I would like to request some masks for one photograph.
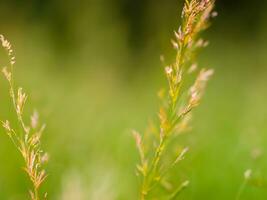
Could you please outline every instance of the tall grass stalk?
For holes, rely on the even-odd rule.
[[[35,110],[30,118],[31,124],[27,125],[24,120],[23,110],[27,99],[27,95],[23,92],[22,88],[16,88],[14,82],[13,70],[15,62],[15,58],[12,47],[8,40],[5,39],[3,35],[0,35],[0,39],[2,46],[6,51],[9,59],[9,67],[5,66],[2,70],[4,76],[8,82],[9,86],[9,92],[13,107],[17,118],[17,122],[11,122],[14,123],[18,123],[19,129],[13,129],[10,121],[6,120],[1,122],[7,134],[16,147],[20,153],[24,161],[24,169],[28,176],[32,184],[32,189],[29,190],[31,200],[42,200],[47,198],[47,193],[43,194],[40,194],[40,188],[47,176],[45,170],[43,169],[43,165],[48,159],[48,155],[41,148],[40,139],[46,125],[39,125],[39,119],[38,114]]]
[[[188,186],[189,181],[185,180],[175,188],[167,186],[166,181],[166,174],[178,163],[183,159],[188,150],[187,146],[178,151],[172,162],[167,163],[163,160],[171,154],[169,147],[170,143],[174,140],[176,136],[187,129],[191,111],[198,106],[202,97],[208,80],[213,73],[213,69],[198,69],[196,61],[196,55],[199,49],[207,46],[208,42],[199,37],[200,33],[208,27],[210,23],[210,18],[214,17],[218,14],[213,11],[214,4],[214,0],[185,0],[181,18],[182,22],[178,30],[174,32],[175,39],[171,41],[173,46],[176,51],[176,57],[174,62],[170,65],[166,65],[163,56],[162,60],[165,65],[165,74],[168,81],[167,96],[160,92],[160,96],[162,103],[159,112],[159,118],[156,130],[151,132],[156,132],[155,136],[147,135],[142,136],[138,132],[134,131],[134,135],[139,153],[140,157],[140,162],[137,166],[138,173],[141,177],[140,198],[141,200],[158,198],[155,193],[156,188],[162,186],[171,191],[171,194],[166,194],[164,199],[176,199],[180,192]],[[191,79],[198,70],[194,83],[188,88],[185,83]]]

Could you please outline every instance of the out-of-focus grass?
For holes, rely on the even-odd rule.
[[[64,57],[55,55],[51,51],[46,37],[36,33],[30,34],[26,32],[10,36],[17,56],[16,79],[30,94],[32,105],[27,105],[26,111],[35,108],[39,109],[42,119],[48,123],[43,142],[44,147],[50,154],[51,158],[48,167],[49,176],[45,185],[51,199],[69,199],[73,194],[83,199],[137,199],[138,180],[134,172],[138,157],[135,148],[134,142],[130,133],[133,126],[141,131],[145,129],[145,125],[149,118],[155,118],[157,113],[157,91],[164,81],[159,60],[159,51],[152,45],[140,56],[130,55],[122,39],[117,38],[112,44],[113,37],[106,38],[109,46],[107,52],[109,56],[104,53],[96,57],[89,53],[87,59],[85,50],[83,57],[67,55],[66,62]],[[254,42],[240,39],[223,38],[216,33],[210,38],[211,44],[202,57],[202,64],[215,68],[216,74],[210,83],[205,97],[202,104],[194,116],[193,125],[193,132],[181,137],[181,143],[190,145],[190,151],[185,162],[177,170],[177,179],[180,174],[190,177],[191,185],[182,195],[181,199],[234,199],[243,180],[243,173],[247,168],[251,168],[256,176],[267,180],[265,173],[267,167],[265,149],[267,142],[266,132],[267,128],[267,108],[265,104],[267,97],[266,91],[267,73],[265,66],[267,62],[264,58],[265,51],[263,47]],[[1,129],[0,140],[0,199],[27,199],[27,184],[21,168],[22,164],[17,153]],[[7,95],[7,87],[2,78],[1,82],[0,114],[1,118],[12,117]],[[255,187],[247,186],[241,199],[265,199],[267,195],[266,186],[260,189]],[[253,149],[262,149],[262,156],[255,161],[251,156]],[[128,65],[137,65],[136,70],[128,70]],[[88,46],[89,52],[93,52],[94,46]],[[115,60],[111,55],[114,50]]]

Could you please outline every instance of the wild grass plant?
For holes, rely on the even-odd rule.
[[[28,96],[21,87],[16,88],[14,81],[14,74],[13,70],[15,62],[15,58],[13,50],[11,45],[9,41],[5,39],[3,35],[0,35],[0,39],[2,46],[5,50],[8,56],[9,60],[9,66],[3,67],[2,71],[6,80],[8,81],[10,98],[17,118],[17,122],[7,120],[1,121],[2,125],[10,139],[14,145],[20,153],[24,161],[24,166],[23,168],[32,184],[32,187],[29,191],[31,200],[42,200],[47,198],[47,193],[41,194],[40,192],[40,188],[47,176],[45,171],[43,165],[48,159],[48,155],[42,150],[40,140],[45,127],[46,126],[39,123],[39,118],[38,114],[35,110],[29,120],[30,121],[29,126],[25,121],[23,112],[26,101]],[[19,127],[17,129],[12,127]]]
[[[210,19],[217,15],[212,10],[214,1],[192,0],[186,2],[183,10],[181,27],[175,31],[175,37],[172,43],[176,51],[175,61],[171,64],[165,63],[165,59],[161,57],[162,62],[164,63],[167,87],[158,93],[161,101],[161,106],[159,110],[159,120],[151,125],[144,134],[134,133],[141,161],[137,168],[140,179],[140,199],[179,199],[181,193],[192,182],[199,187],[194,187],[194,197],[201,198],[209,194],[211,198],[216,198],[217,189],[224,187],[225,191],[217,199],[226,199],[230,196],[237,199],[249,199],[250,191],[245,191],[248,186],[259,183],[254,181],[254,171],[248,170],[244,173],[243,180],[238,191],[238,187],[241,176],[231,177],[231,171],[221,179],[218,172],[230,169],[222,165],[215,169],[216,162],[229,164],[232,154],[231,144],[225,147],[224,151],[214,153],[206,152],[219,145],[233,141],[233,136],[229,137],[223,135],[220,139],[229,138],[224,141],[218,140],[218,133],[225,134],[226,131],[232,133],[227,124],[221,124],[217,117],[216,112],[211,111],[217,107],[209,104],[209,110],[202,119],[201,123],[214,116],[214,120],[207,123],[209,127],[216,127],[216,136],[207,143],[202,144],[198,143],[198,148],[202,150],[201,154],[208,154],[208,160],[203,155],[197,156],[197,162],[188,163],[181,163],[191,149],[183,140],[182,134],[191,130],[190,121],[192,112],[199,104],[205,90],[206,84],[214,70],[198,69],[197,56],[198,51],[207,46],[208,42],[200,38],[200,33],[208,27]],[[13,70],[15,59],[11,46],[2,35],[1,42],[9,57],[9,65],[3,68],[3,73],[10,87],[10,94],[11,100],[17,120],[1,121],[9,137],[21,154],[25,164],[24,168],[33,186],[30,193],[31,199],[37,200],[45,199],[45,194],[39,191],[47,174],[43,171],[43,165],[48,155],[41,151],[40,142],[41,133],[44,129],[40,125],[37,112],[32,115],[31,119],[25,117],[24,106],[28,96],[14,83],[14,74]],[[96,170],[102,175],[102,171],[115,174],[104,161],[101,165],[105,169],[99,170],[99,166],[90,168],[94,177],[85,178],[87,173],[79,171],[77,177],[69,178],[69,184],[63,189],[62,196],[58,197],[56,191],[50,192],[55,199],[103,199],[133,199],[132,195],[126,195],[130,190],[134,194],[133,187],[134,181],[128,180],[127,187],[123,187],[124,182],[115,186],[116,181],[110,182],[112,186],[106,184],[107,180],[98,176]],[[72,142],[72,138],[77,138],[76,134],[70,139],[72,147],[69,151],[63,150],[57,152],[59,157],[69,158],[71,163],[77,164],[73,159],[79,152],[79,159],[84,159],[83,154],[87,156],[88,149],[98,152],[93,159],[100,157],[99,152],[101,148],[92,147],[93,145],[82,144],[81,141],[86,141],[85,136],[80,135],[75,146]],[[117,143],[110,145],[110,141],[105,135],[100,142],[98,134],[95,140],[90,138],[90,142],[102,147],[105,146],[109,158],[113,156],[111,151]],[[76,110],[80,110],[87,105],[92,95],[85,96],[87,90],[81,90],[78,98],[85,102]],[[228,115],[229,110],[237,105],[232,102],[221,107],[218,115]],[[89,118],[80,116],[72,124],[79,124],[79,130],[83,132],[91,127],[80,126]],[[191,165],[199,173],[197,178],[193,181],[187,174]],[[110,114],[120,109],[129,108],[128,104],[123,106],[120,101],[115,109],[110,110]],[[115,160],[116,164],[128,171],[119,173],[126,176],[130,170],[123,166],[121,160]],[[218,85],[227,85],[230,91],[234,92],[230,82],[223,80]],[[1,175],[0,186],[3,197],[8,193],[1,184],[5,177]],[[103,184],[114,192],[115,196],[107,194],[106,190],[100,189]],[[80,111],[68,110],[68,117],[78,116]],[[121,132],[117,129],[109,132],[115,133],[110,138],[117,142],[116,135]],[[68,121],[69,117],[54,119],[55,123]],[[226,98],[233,99],[229,94],[223,99],[224,92],[220,92],[219,96],[224,102]],[[90,186],[97,189],[88,190],[92,195],[83,194]],[[86,149],[77,148],[77,143],[88,146]],[[233,122],[236,115],[231,115],[226,118]],[[214,60],[219,60],[220,56],[216,57],[216,53],[211,56]],[[69,166],[58,167],[59,173]],[[118,123],[121,123],[121,114],[117,113]],[[68,101],[72,103],[78,100],[77,96]],[[65,131],[60,131],[63,136],[70,138]],[[64,108],[69,107],[73,104],[60,104]],[[236,53],[227,48],[223,50],[229,51],[232,56]],[[84,116],[88,116],[90,109],[84,111]],[[135,116],[131,114],[128,118],[140,117],[139,113]],[[117,189],[124,192],[121,196],[117,194]],[[94,107],[104,108],[103,104],[98,104]],[[211,192],[209,188],[212,184],[216,185]],[[107,128],[100,132],[106,132],[110,125],[105,124]],[[234,56],[227,59],[231,62],[235,59]],[[63,178],[68,177],[69,172],[63,174]],[[116,180],[117,176],[113,175],[112,179]],[[214,129],[210,128],[210,132],[214,133]],[[236,168],[241,167],[234,162]],[[208,180],[200,180],[205,176]],[[96,80],[92,85],[98,85]],[[134,92],[131,97],[137,96]],[[81,118],[86,118],[82,123]],[[111,86],[107,90],[113,90]],[[141,105],[147,105],[143,101]],[[110,124],[116,124],[113,120]],[[220,124],[226,128],[220,128]],[[226,160],[220,159],[225,156]],[[107,115],[106,120],[111,117]],[[182,168],[177,168],[181,164]],[[12,179],[17,177],[7,177]],[[228,108],[229,104],[233,107]],[[203,140],[207,139],[200,136]],[[63,89],[59,88],[57,92]],[[98,92],[99,88],[94,90]],[[141,91],[137,90],[139,95]],[[8,183],[4,186],[8,187]]]
[[[158,115],[158,123],[151,126],[147,132],[141,136],[137,131],[133,132],[140,157],[140,162],[137,166],[137,174],[141,177],[140,196],[140,200],[151,199],[176,199],[180,192],[188,186],[190,180],[182,180],[178,186],[174,186],[167,178],[171,170],[183,160],[189,149],[188,147],[182,147],[175,143],[178,136],[183,132],[189,129],[188,123],[190,120],[192,110],[198,106],[204,93],[207,82],[213,74],[213,69],[198,69],[198,65],[196,61],[196,55],[199,50],[207,46],[208,42],[204,40],[200,37],[200,33],[209,27],[211,18],[218,14],[213,11],[214,5],[214,0],[186,0],[182,12],[182,22],[175,34],[175,39],[171,41],[173,46],[176,51],[176,57],[174,63],[166,65],[163,56],[161,59],[165,66],[165,73],[168,84],[167,91],[162,90],[158,93],[162,103]],[[192,86],[188,86],[192,77],[195,77]],[[166,191],[160,192],[162,187]],[[172,153],[173,147],[176,152]]]

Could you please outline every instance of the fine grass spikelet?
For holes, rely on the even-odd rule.
[[[2,125],[4,129],[8,132],[10,132],[11,131],[10,124],[8,120],[7,120],[3,122],[2,121]]]
[[[38,125],[39,119],[39,115],[37,111],[35,109],[31,117],[31,127],[34,129],[36,129]]]
[[[174,162],[174,164],[176,164],[181,161],[185,158],[185,154],[189,151],[189,148],[187,147],[185,148],[184,148],[180,154],[178,156]]]

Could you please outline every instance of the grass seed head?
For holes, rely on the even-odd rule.
[[[27,126],[24,120],[23,111],[27,98],[26,94],[20,86],[17,90],[13,83],[13,66],[15,63],[15,58],[12,47],[9,41],[5,39],[3,35],[0,35],[0,40],[2,47],[6,50],[9,60],[10,67],[4,67],[2,70],[4,77],[8,80],[9,84],[10,97],[14,107],[15,112],[17,116],[17,121],[21,128],[17,130],[11,128],[8,120],[2,122],[2,125],[15,146],[19,151],[24,160],[25,165],[24,168],[28,176],[32,183],[33,188],[29,192],[32,200],[41,200],[39,189],[43,182],[47,176],[42,164],[48,160],[48,155],[41,150],[41,142],[40,144],[41,134],[44,129],[43,125],[39,131],[31,131],[30,126]],[[38,115],[35,111],[31,119],[31,128],[36,129],[38,125]],[[15,90],[17,92],[15,95]]]
[[[172,45],[176,52],[176,56],[175,61],[171,64],[165,64],[165,60],[161,55],[161,60],[165,67],[165,73],[168,83],[168,96],[161,95],[162,105],[159,111],[159,120],[156,139],[148,143],[153,145],[149,146],[141,140],[141,136],[135,132],[135,138],[138,150],[141,155],[141,160],[146,160],[146,172],[143,177],[141,191],[141,200],[146,200],[149,192],[154,188],[165,178],[163,173],[164,169],[168,171],[169,167],[163,161],[165,156],[169,156],[169,152],[167,152],[168,141],[174,139],[171,135],[179,135],[174,132],[182,131],[187,129],[189,120],[188,116],[194,108],[198,106],[203,95],[208,81],[214,72],[210,68],[209,70],[203,69],[198,70],[198,65],[195,59],[196,50],[208,46],[208,42],[199,37],[200,32],[206,29],[209,25],[209,19],[217,14],[213,13],[214,0],[185,0],[185,2],[182,13],[182,22],[177,31],[174,31],[174,39],[171,41]],[[199,71],[193,85],[189,88],[186,87],[182,84],[187,80],[187,76],[192,75],[194,71]],[[185,155],[189,148],[184,148],[177,157],[174,158],[174,164],[184,159]],[[182,101],[183,92],[188,92],[189,95],[186,102]],[[189,185],[189,181],[184,181],[180,187],[181,190]],[[143,152],[143,145],[150,152],[145,156]],[[141,172],[144,168],[143,165],[138,165]],[[173,197],[180,192],[176,191]]]

